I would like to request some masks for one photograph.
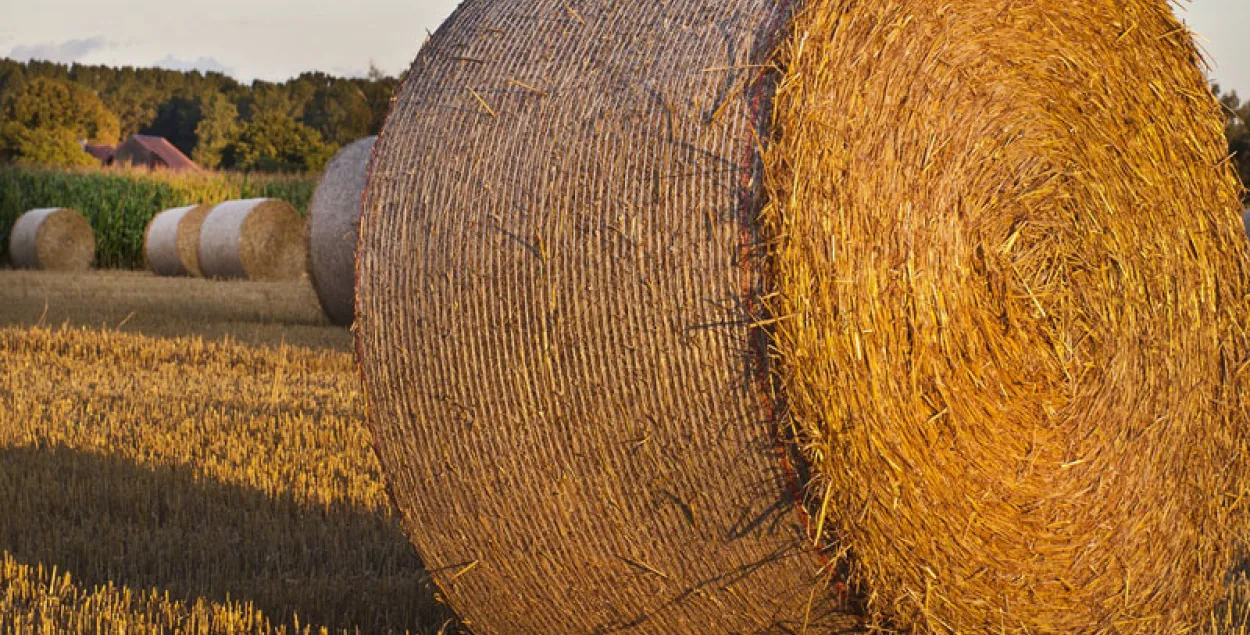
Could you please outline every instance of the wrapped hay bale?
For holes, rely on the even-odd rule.
[[[204,277],[228,279],[235,278],[255,280],[279,280],[298,279],[305,270],[306,252],[304,240],[304,221],[296,209],[286,202],[274,199],[250,199],[223,203],[213,207],[202,222],[199,243],[199,266]]]
[[[84,271],[89,269],[95,257],[95,237],[90,223],[79,213],[73,210],[61,208],[34,209],[22,215],[13,226],[10,236],[9,255],[14,267],[54,271]]]
[[[462,4],[416,59],[377,145],[360,226],[357,338],[377,449],[410,536],[452,605],[481,633],[700,632],[840,632],[860,624],[916,632],[1191,632],[1210,611],[1231,561],[1246,482],[1247,401],[1232,385],[1250,350],[1239,330],[1250,263],[1232,218],[1239,194],[1192,43],[1164,0],[1029,3],[1007,11],[998,3],[814,1],[794,16],[766,0],[523,4],[480,0]]]
[[[154,217],[145,232],[144,253],[148,266],[157,276],[188,276],[201,277],[198,252],[201,226],[212,206],[198,205],[165,210]]]
[[[329,163],[309,204],[308,223],[309,272],[324,311],[331,321],[340,325],[351,325],[355,310],[355,263],[361,201],[366,181],[368,167],[376,137],[369,137],[355,141],[342,149]]]

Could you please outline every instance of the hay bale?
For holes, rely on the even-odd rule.
[[[255,280],[282,280],[297,279],[305,272],[306,250],[304,240],[304,221],[296,209],[286,202],[274,199],[251,199],[226,202],[213,207],[202,222],[199,244],[199,266],[204,277],[228,279],[237,278]]]
[[[34,209],[22,215],[11,229],[9,250],[10,259],[14,267],[54,271],[84,271],[89,269],[95,257],[95,238],[91,225],[82,215],[73,210],[61,208]]]
[[[1228,161],[1217,105],[1209,94],[1193,42],[1165,0],[1036,1],[1004,10],[1002,2],[816,2],[800,15],[780,61],[787,72],[774,102],[775,143],[766,156],[770,206],[763,215],[767,235],[774,237],[772,314],[783,316],[771,343],[792,417],[815,464],[828,529],[852,552],[851,581],[873,595],[866,609],[902,628],[944,632],[1193,633],[1212,611],[1245,525],[1247,412],[1232,370],[1246,361],[1247,251],[1234,220],[1240,191]]]
[[[342,149],[327,166],[309,205],[308,228],[309,272],[325,313],[337,325],[351,325],[355,311],[355,263],[361,201],[366,181],[368,167],[376,137],[369,137],[355,141]]]
[[[1243,211],[1242,221],[1243,219],[1243,227],[1248,237],[1250,237],[1250,210]]]
[[[1245,485],[1249,399],[1234,390],[1232,371],[1250,358],[1241,330],[1250,266],[1230,215],[1238,193],[1191,42],[1163,0],[1032,3],[1004,12],[1001,3],[822,1],[793,16],[763,0],[605,3],[465,2],[419,54],[375,149],[360,226],[357,333],[376,446],[411,538],[451,603],[480,633],[695,632],[842,631],[859,622],[920,632],[1185,632],[1211,608],[1230,558]],[[775,102],[765,65],[782,44]]]
[[[145,232],[144,254],[149,268],[158,276],[188,276],[201,277],[198,253],[201,226],[212,206],[198,205],[165,210],[154,217]]]
[[[739,256],[749,245],[742,189],[755,127],[743,92],[767,50],[755,36],[778,16],[769,0],[624,3],[618,12],[578,2],[582,23],[561,3],[464,2],[419,55],[376,147],[361,225],[358,329],[377,447],[413,541],[449,600],[481,633],[600,633],[634,624],[637,633],[688,633],[712,623],[725,632],[756,632],[767,626],[830,628],[855,622],[823,587],[822,560],[812,549],[765,393],[755,385],[759,369],[741,299],[752,281]],[[468,64],[460,58],[533,62]]]

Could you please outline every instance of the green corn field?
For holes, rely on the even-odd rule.
[[[7,259],[8,235],[16,219],[31,208],[62,207],[77,210],[86,216],[94,228],[97,245],[96,265],[102,268],[133,269],[142,268],[144,232],[149,221],[162,210],[193,204],[216,204],[227,200],[266,197],[288,201],[304,214],[316,184],[316,176],[261,176],[219,172],[198,174],[134,171],[118,169],[62,170],[13,166],[0,168],[0,261]]]

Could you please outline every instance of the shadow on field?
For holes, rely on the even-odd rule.
[[[278,346],[282,344],[347,352],[351,350],[352,336],[348,330],[330,325],[322,314],[319,303],[309,280],[278,282],[220,281],[186,278],[162,278],[143,272],[99,271],[72,273],[0,270],[0,326],[69,325],[137,333],[152,337],[201,337],[208,340],[230,339],[252,345]]]
[[[43,563],[71,573],[79,585],[86,588],[111,582],[137,590],[158,589],[176,599],[250,602],[275,624],[317,625],[366,633],[403,632],[435,632],[452,616],[435,601],[433,589],[397,522],[368,511],[333,506],[326,508],[303,506],[288,495],[272,497],[258,491],[195,477],[187,468],[147,468],[127,461],[60,448],[0,449],[0,547],[27,564]]]

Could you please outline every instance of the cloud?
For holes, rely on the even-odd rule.
[[[171,70],[186,71],[197,70],[203,72],[216,72],[228,75],[234,75],[234,69],[226,66],[215,58],[207,57],[200,57],[192,61],[179,59],[171,55],[167,55],[153,63],[154,66]]]
[[[19,45],[14,47],[9,54],[10,58],[21,61],[36,60],[42,60],[63,63],[68,63],[81,61],[90,54],[109,48],[112,44],[103,36],[97,36],[86,39],[75,39],[62,42],[47,42],[30,45]]]
[[[329,74],[348,79],[359,79],[367,77],[368,71],[347,67],[336,66],[329,69]]]

